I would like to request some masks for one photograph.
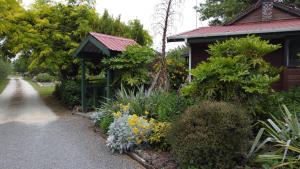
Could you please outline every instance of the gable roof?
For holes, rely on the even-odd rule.
[[[179,41],[183,41],[186,39],[193,38],[210,37],[227,36],[242,35],[257,34],[272,33],[289,32],[300,31],[300,19],[292,19],[288,20],[281,20],[266,22],[255,23],[241,24],[236,25],[220,26],[203,27],[176,35],[168,37],[168,41],[170,42]]]
[[[114,51],[118,51],[120,52],[125,50],[127,46],[134,45],[138,44],[134,41],[134,40],[126,38],[119,37],[108,35],[103,34],[94,32],[90,32],[89,34],[99,41],[104,45],[110,50]]]
[[[272,20],[265,22],[262,21],[258,22],[238,23],[234,24],[239,21],[245,17],[249,14],[261,7],[264,0],[260,0],[244,12],[231,21],[221,26],[217,26],[201,27],[197,29],[185,32],[175,35],[168,37],[168,42],[184,41],[191,38],[204,38],[213,39],[214,36],[215,41],[218,37],[239,36],[243,35],[260,34],[280,33],[293,32],[300,32],[300,9],[296,8],[297,7],[287,5],[279,2],[273,2],[273,6],[283,11],[283,12],[291,14],[295,16],[294,18],[278,20]]]
[[[232,20],[224,24],[225,25],[231,25],[240,20],[249,14],[262,6],[262,4],[263,0],[259,0],[257,3],[251,6],[243,12],[237,16]],[[295,7],[295,6],[285,4],[280,2],[275,2],[274,0],[273,5],[273,7],[280,9],[285,12],[290,14],[295,15],[300,17],[300,9]]]

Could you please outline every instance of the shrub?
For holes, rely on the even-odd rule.
[[[267,41],[263,40],[258,37],[249,36],[249,37],[237,39],[232,39],[222,42],[218,42],[214,45],[210,45],[208,53],[212,56],[206,61],[201,63],[194,69],[190,72],[194,77],[192,82],[181,91],[184,93],[193,96],[200,96],[201,98],[222,101],[237,101],[241,100],[244,101],[256,96],[269,93],[271,89],[271,84],[279,80],[279,71],[269,63],[264,60],[263,56],[276,50],[281,47],[278,45],[272,45]]]
[[[151,123],[146,119],[143,117],[135,115],[137,114],[129,115],[129,105],[123,106],[125,105],[121,105],[121,111],[116,112],[112,115],[114,115],[114,119],[113,123],[109,126],[107,142],[107,145],[113,152],[118,151],[121,153],[129,151],[147,141],[149,135],[151,131]]]
[[[243,154],[249,145],[249,140],[251,136],[251,121],[248,114],[239,106],[223,102],[213,102],[205,101],[191,107],[173,124],[169,134],[168,135],[168,141],[171,146],[171,151],[183,168],[190,166],[194,166],[200,169],[210,169],[214,168],[223,169],[233,169],[237,162],[242,160]]]
[[[142,85],[147,84],[151,81],[151,77],[149,74],[151,66],[149,66],[154,60],[156,56],[156,52],[152,49],[148,47],[142,47],[138,45],[134,45],[132,46],[128,46],[124,52],[117,57],[109,58],[103,60],[104,64],[109,65],[109,67],[113,70],[118,71],[120,74],[120,79],[121,83],[127,86],[134,87]]]
[[[167,122],[156,122],[153,127],[152,130],[152,132],[149,138],[149,142],[151,146],[160,150],[164,151],[168,151],[170,150],[170,146],[167,142],[166,138],[168,131],[169,133],[170,126],[171,124]]]
[[[47,73],[39,73],[35,78],[36,81],[39,82],[52,82],[54,79],[54,77],[53,77]]]
[[[113,124],[114,119],[112,115],[107,115],[103,117],[100,121],[100,126],[102,130],[106,133],[108,132],[109,128],[109,127],[111,124],[112,122]]]
[[[80,105],[81,91],[80,82],[70,80],[68,81],[64,81],[60,84],[56,85],[55,92],[54,91],[55,96],[56,96],[65,104],[71,108],[72,108],[77,105]]]
[[[188,75],[188,62],[185,57],[182,56],[188,53],[188,47],[184,46],[180,46],[170,51],[169,51],[167,55],[167,59],[168,73],[171,89],[176,90],[180,89],[185,82],[186,82]]]
[[[188,99],[175,93],[171,93],[160,90],[153,91],[149,93],[142,88],[141,88],[136,91],[131,91],[133,90],[128,91],[123,88],[117,93],[115,104],[120,104],[118,103],[126,104],[130,104],[130,112],[139,115],[144,115],[145,111],[149,112],[148,117],[152,117],[162,122],[166,121],[170,122],[175,120],[185,109],[190,103]],[[111,106],[112,109],[116,106]]]
[[[283,106],[282,114],[282,118],[275,118],[269,119],[265,122],[261,121],[263,128],[259,131],[251,149],[248,155],[250,157],[257,153],[258,153],[257,161],[265,165],[270,165],[269,169],[270,168],[275,168],[296,169],[300,168],[300,123],[296,114],[297,113],[291,113],[286,106]],[[265,132],[266,139],[260,142],[261,138]],[[267,146],[267,149],[266,146],[268,143],[271,147],[271,148]]]
[[[0,81],[2,81],[6,79],[10,72],[10,64],[5,62],[0,59]]]

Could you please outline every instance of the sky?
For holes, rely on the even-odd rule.
[[[155,35],[153,28],[153,15],[155,12],[155,5],[161,1],[159,0],[97,0],[96,6],[96,10],[101,14],[107,9],[109,13],[116,17],[121,15],[121,21],[128,22],[129,20],[138,19],[141,21],[145,29],[149,31],[150,35],[154,38],[154,48],[159,49],[160,44],[161,44],[159,35]],[[207,22],[202,22],[198,20],[196,24],[196,13],[193,7],[198,3],[204,0],[185,0],[185,1],[181,10],[181,21],[176,23],[176,29],[169,33],[171,34],[175,34],[190,30],[195,29],[197,24],[198,27],[207,25]],[[168,43],[168,49],[170,49],[183,44],[181,43]],[[24,7],[29,5],[35,0],[23,0]]]

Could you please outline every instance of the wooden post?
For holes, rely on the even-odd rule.
[[[81,85],[81,98],[82,112],[86,112],[86,84],[85,71],[86,67],[85,69],[85,62],[84,57],[82,58],[81,59],[82,74]]]
[[[107,69],[106,78],[107,83],[106,86],[106,96],[107,98],[111,98],[111,89],[112,77],[112,73],[110,69]]]

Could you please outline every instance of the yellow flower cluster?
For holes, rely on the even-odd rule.
[[[123,114],[119,111],[114,113],[113,114],[114,118],[120,118],[122,115]]]
[[[121,104],[120,103],[120,107],[122,111],[129,111],[130,104],[125,105]]]
[[[147,140],[147,137],[149,133],[151,126],[150,121],[149,121],[143,117],[140,117],[135,114],[133,115],[128,117],[128,124],[133,135],[131,139],[130,137],[129,140],[134,141],[138,145],[142,143],[142,142]]]

